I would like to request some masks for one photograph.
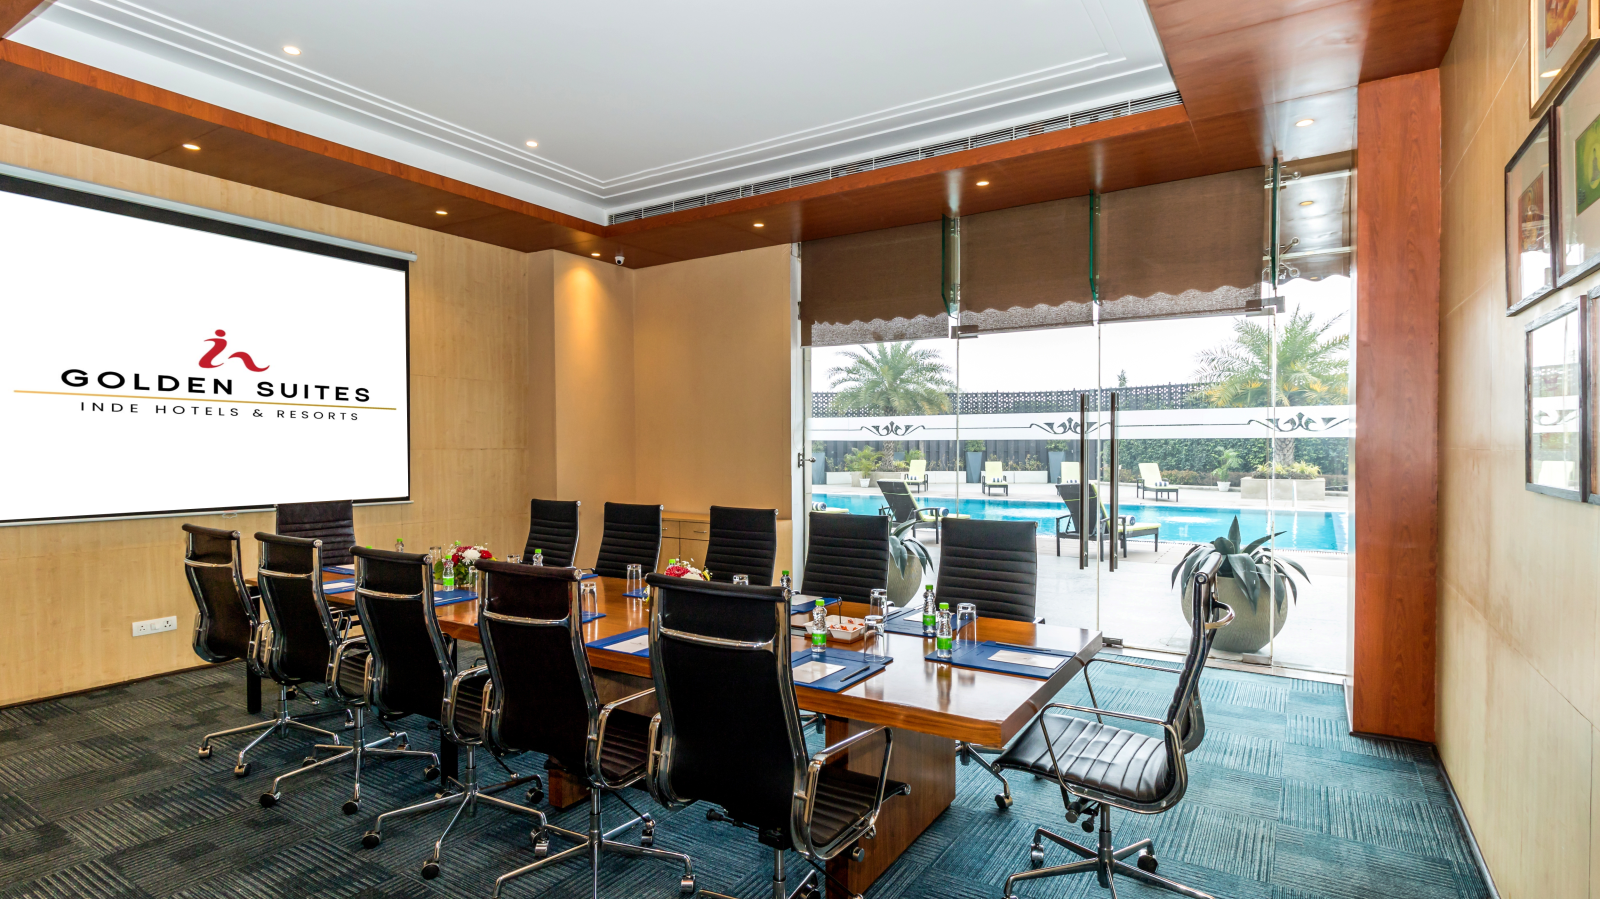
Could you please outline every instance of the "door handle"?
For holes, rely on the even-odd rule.
[[[797,453],[797,467],[803,468],[807,462],[815,462],[816,458],[809,457],[803,452]]]
[[[1110,473],[1110,560],[1109,571],[1114,572],[1118,569],[1117,542],[1122,535],[1118,504],[1118,490],[1120,479],[1117,452],[1118,446],[1117,427],[1118,395],[1114,390],[1110,395],[1109,411],[1111,432],[1110,437],[1109,465]]]

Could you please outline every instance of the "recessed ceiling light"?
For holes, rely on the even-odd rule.
[[[289,55],[294,56],[301,55],[301,50],[297,46],[289,45],[285,45],[283,48],[283,52]]]
[[[976,186],[987,186],[991,183],[986,180],[981,180],[976,182]]]
[[[763,228],[765,223],[757,222],[753,223],[753,227],[758,228]]]
[[[531,148],[535,148],[538,146],[538,142],[535,140],[526,141],[526,146]]]
[[[192,143],[185,143],[181,145],[185,149],[193,151],[197,151],[201,149],[199,145]]]
[[[594,252],[590,255],[597,258],[601,256],[602,254],[598,252]]]
[[[1298,127],[1307,127],[1313,124],[1315,120],[1310,118],[1300,119],[1294,124]]]
[[[1299,206],[1306,207],[1314,205],[1314,200],[1303,200],[1305,201],[1300,201]]]
[[[440,209],[436,211],[436,215],[444,216],[449,214],[447,210]]]
[[[1555,69],[1540,73],[1540,77],[1546,79],[1554,77],[1560,73],[1560,69]]]

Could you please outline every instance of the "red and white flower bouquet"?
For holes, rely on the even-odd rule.
[[[665,576],[696,579],[710,580],[710,573],[693,567],[685,562],[674,558],[662,572]]]

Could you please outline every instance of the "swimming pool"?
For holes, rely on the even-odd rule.
[[[1229,509],[1145,503],[1120,503],[1119,513],[1135,515],[1140,523],[1160,523],[1160,539],[1178,542],[1207,542],[1218,536],[1225,536],[1235,514],[1239,517],[1242,535],[1246,543],[1267,533],[1267,514],[1265,509]],[[1348,512],[1281,510],[1275,512],[1276,529],[1281,532],[1276,545],[1282,549],[1336,552],[1349,552]],[[1041,534],[1052,535],[1056,517],[1067,513],[1061,500],[1041,501],[1014,499],[918,497],[920,506],[949,508],[950,512],[988,519],[1036,521]],[[812,493],[812,500],[856,514],[876,514],[884,503],[881,495]]]

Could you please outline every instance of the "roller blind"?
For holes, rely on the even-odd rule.
[[[849,345],[886,341],[948,337],[948,321],[942,298],[941,223],[931,222],[804,242],[801,249],[801,303],[802,341],[807,346]]]
[[[961,220],[961,324],[978,326],[980,332],[1086,324],[1092,320],[1088,264],[1090,198],[1078,197],[966,216]]]

